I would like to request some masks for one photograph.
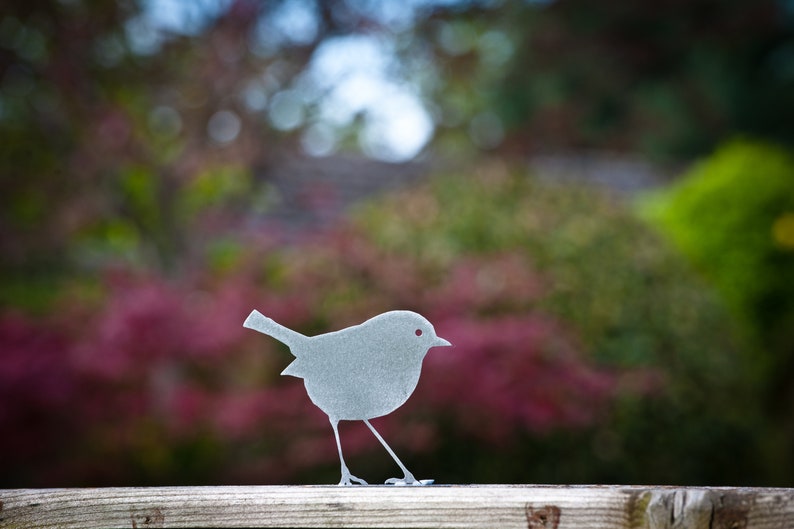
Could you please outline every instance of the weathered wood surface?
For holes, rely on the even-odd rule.
[[[629,487],[623,486],[491,486],[365,487],[307,486],[196,487],[0,490],[0,528],[147,528],[162,527],[185,528],[294,528],[348,527],[355,528],[484,528],[561,529],[573,528],[720,529],[794,528],[794,489]]]

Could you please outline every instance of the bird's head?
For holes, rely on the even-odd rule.
[[[400,339],[416,345],[416,350],[420,350],[423,356],[431,347],[448,346],[453,345],[445,339],[438,337],[432,324],[424,317],[416,313],[409,311],[392,311],[381,316],[388,317],[393,324],[395,330],[399,335]]]

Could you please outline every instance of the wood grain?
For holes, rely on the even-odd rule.
[[[608,528],[633,529],[739,529],[794,528],[794,489],[732,488],[687,488],[619,486],[436,486],[422,487],[369,486],[365,487],[309,486],[195,487],[48,489],[20,489],[0,490],[0,528],[217,528],[330,528],[334,527],[377,528],[449,528],[594,529]]]

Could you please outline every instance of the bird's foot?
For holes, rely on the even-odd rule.
[[[356,477],[349,473],[347,473],[342,475],[342,477],[338,485],[341,486],[352,486],[354,482],[360,485],[368,485],[368,483],[362,479]]]
[[[434,483],[434,480],[430,479],[420,480],[416,480],[412,474],[408,474],[403,478],[390,478],[384,483],[397,486],[419,486],[430,485]]]

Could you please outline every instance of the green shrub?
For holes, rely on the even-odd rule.
[[[733,309],[762,339],[775,329],[792,328],[794,312],[794,158],[786,151],[767,144],[744,141],[735,141],[724,146],[712,156],[689,171],[677,185],[649,199],[645,208],[649,215],[681,250],[716,286]]]
[[[649,197],[641,203],[642,210],[716,288],[730,308],[746,342],[745,368],[755,384],[755,393],[764,400],[766,428],[763,435],[771,445],[768,449],[770,467],[784,475],[793,463],[790,447],[794,433],[794,422],[791,418],[794,401],[794,252],[794,158],[787,151],[768,144],[738,139],[725,145],[704,161],[695,166],[674,186]]]

